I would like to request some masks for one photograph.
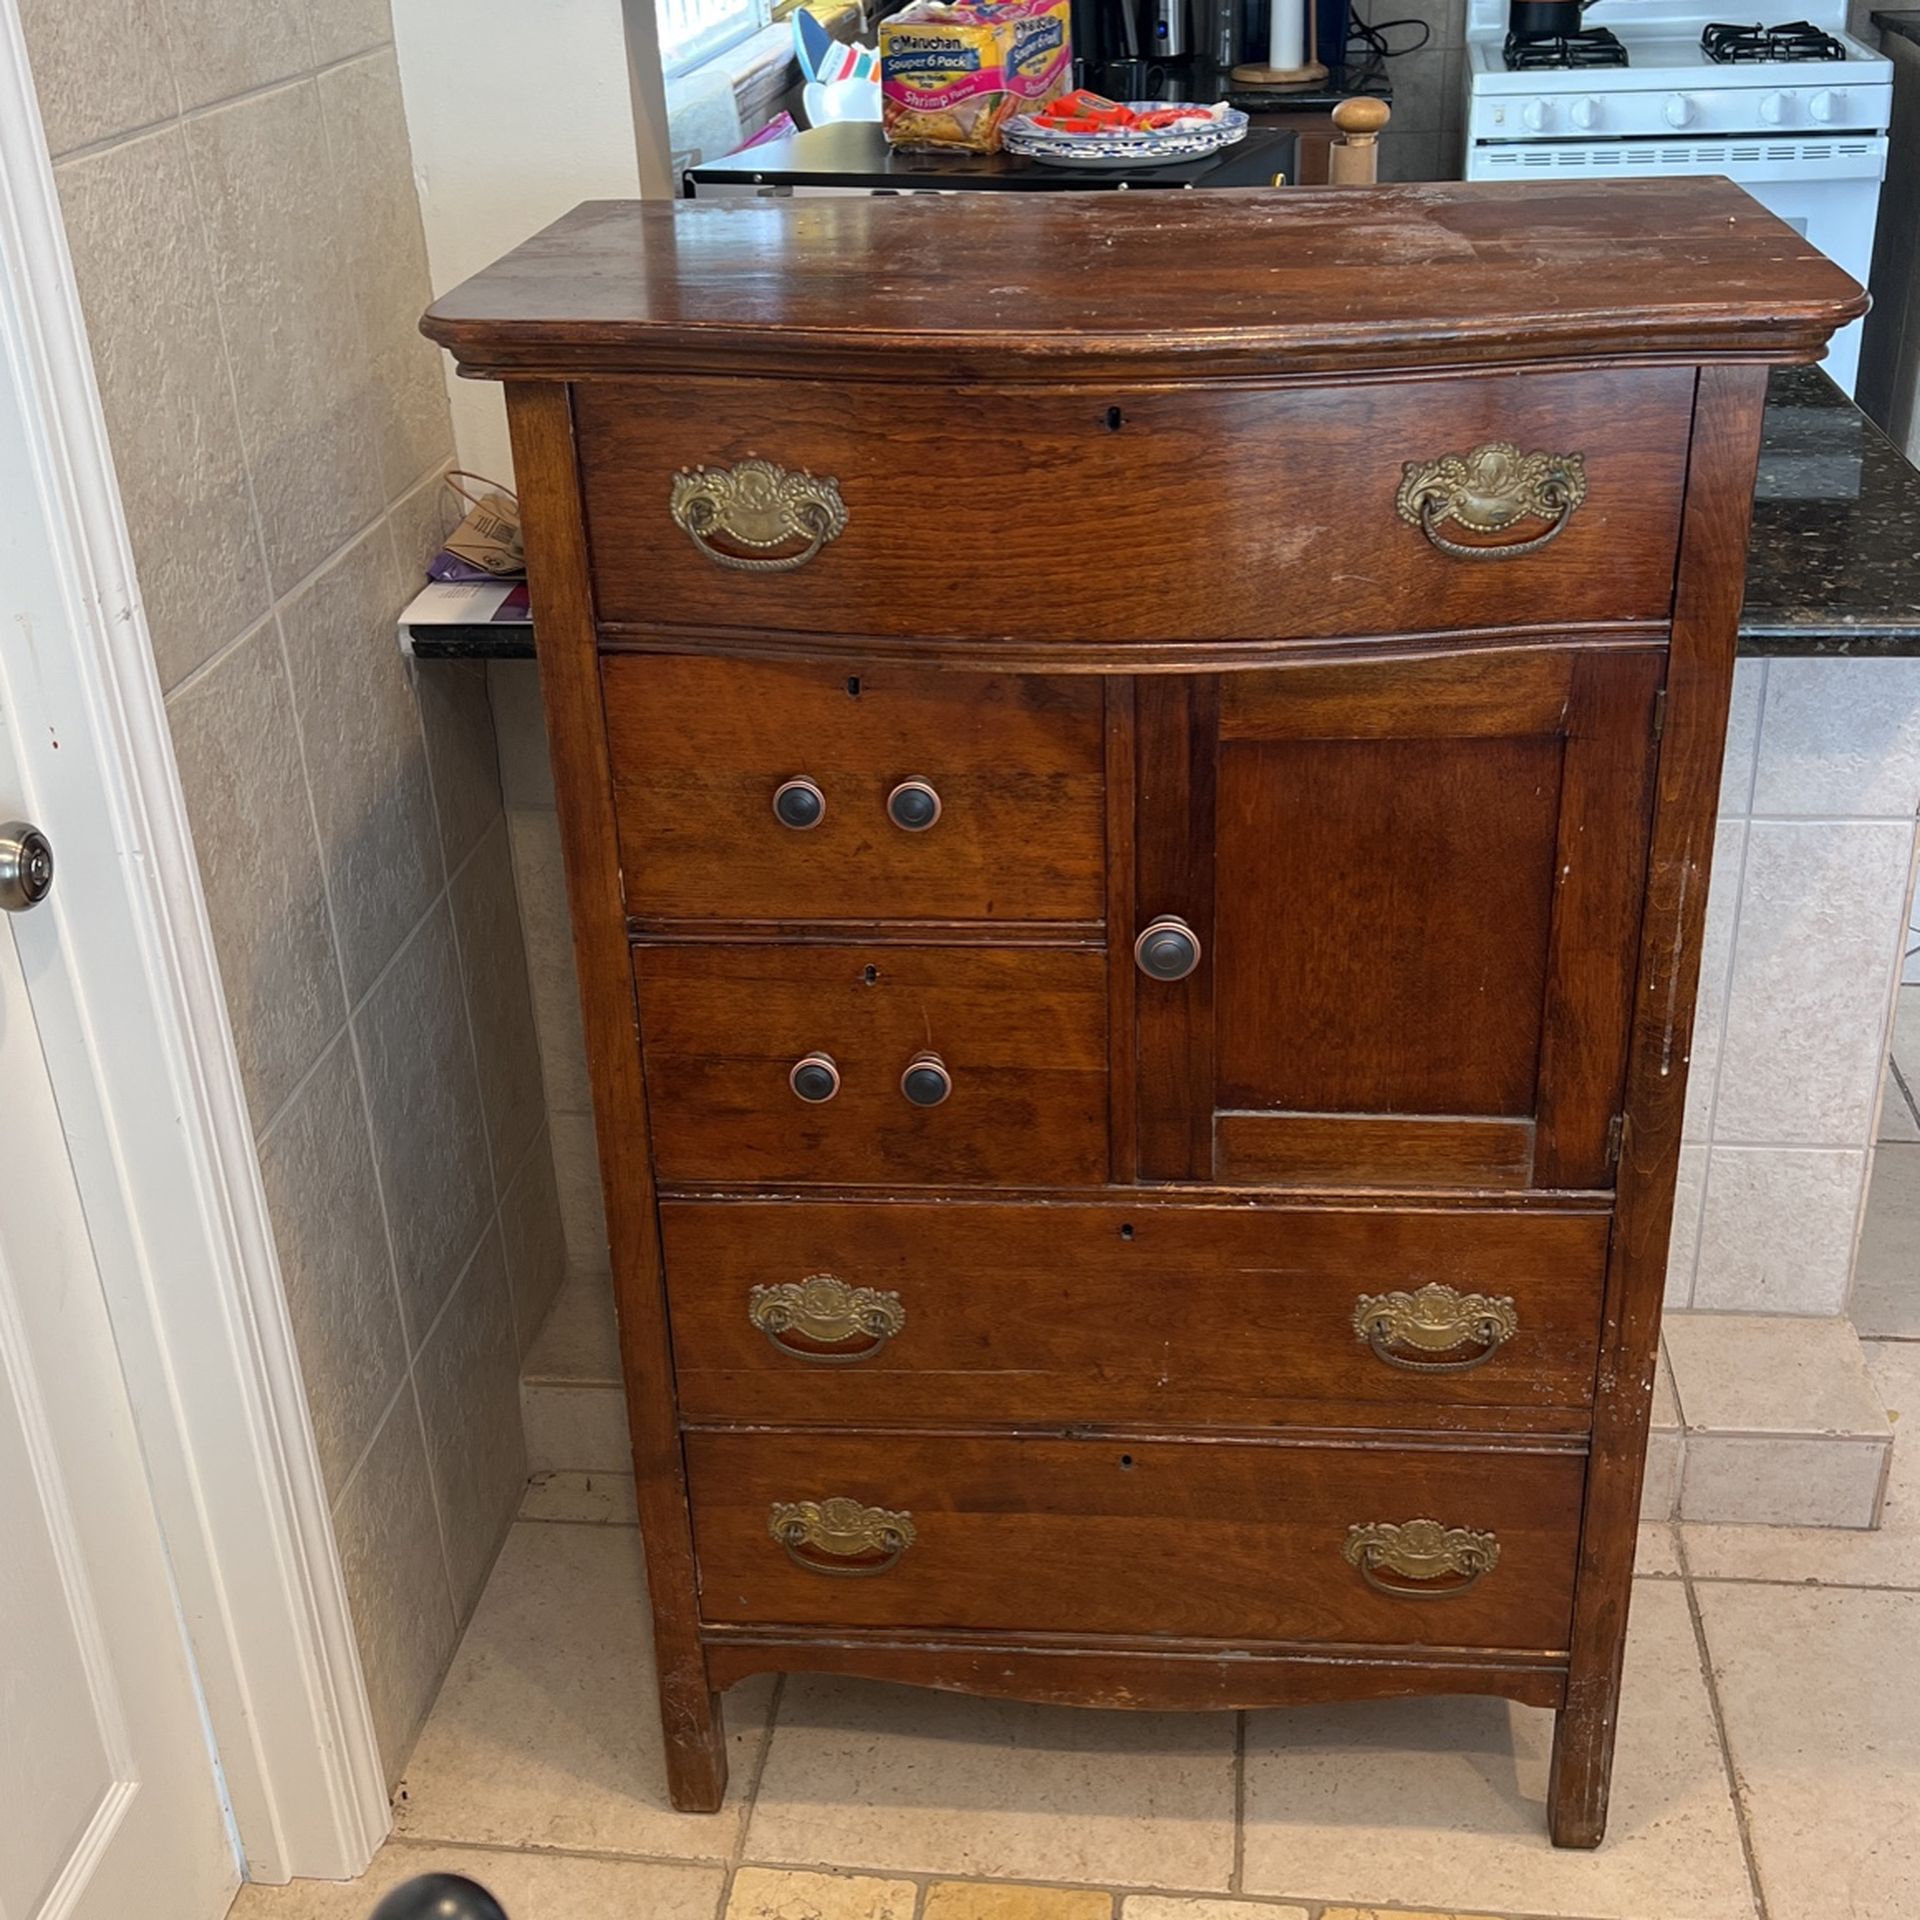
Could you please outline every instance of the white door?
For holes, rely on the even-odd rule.
[[[0,916],[0,1920],[219,1920],[238,1885],[236,1857],[101,1281],[31,1003],[36,977],[54,958],[55,916],[46,905]],[[69,646],[14,364],[0,351],[0,620],[41,650]],[[23,790],[18,732],[37,723],[0,680],[0,822],[31,815],[32,796]],[[43,821],[57,848],[59,820]]]

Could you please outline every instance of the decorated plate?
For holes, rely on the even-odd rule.
[[[1205,158],[1244,138],[1249,124],[1246,112],[1221,106],[1206,123],[1159,130],[1117,129],[1075,133],[1045,129],[1023,114],[1008,121],[1003,129],[1004,150],[1043,164],[1067,167],[1119,169],[1187,162]],[[1138,113],[1164,109],[1169,103],[1148,101],[1126,103]]]

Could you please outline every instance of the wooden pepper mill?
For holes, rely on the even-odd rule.
[[[1328,156],[1328,184],[1376,184],[1378,177],[1378,136],[1390,120],[1390,108],[1384,100],[1358,96],[1341,102],[1332,109],[1331,118],[1343,137],[1330,144]]]

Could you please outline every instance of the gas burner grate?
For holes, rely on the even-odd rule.
[[[1708,24],[1701,36],[1701,48],[1710,61],[1721,64],[1778,62],[1841,61],[1848,57],[1843,43],[1804,20],[1775,27],[1748,26],[1725,23]]]
[[[1627,50],[1620,40],[1607,29],[1589,29],[1567,35],[1526,35],[1510,32],[1505,41],[1503,51],[1506,68],[1512,71],[1621,67],[1629,65]]]

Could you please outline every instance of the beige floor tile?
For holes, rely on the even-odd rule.
[[[1193,1899],[1150,1895],[1134,1895],[1126,1898],[1122,1905],[1122,1920],[1306,1920],[1307,1909],[1298,1906],[1230,1900]]]
[[[1548,1713],[1475,1698],[1358,1703],[1250,1716],[1246,1752],[1244,1890],[1326,1901],[1625,1920],[1751,1920],[1754,1910],[1735,1815],[1684,1590],[1675,1582],[1645,1581],[1635,1589],[1608,1838],[1595,1853],[1555,1850],[1546,1837],[1544,1806],[1552,1725]]]
[[[722,1868],[430,1846],[394,1840],[382,1849],[364,1875],[352,1883],[297,1881],[283,1887],[242,1887],[229,1920],[364,1920],[378,1899],[394,1886],[417,1875],[433,1872],[458,1873],[489,1889],[518,1920],[712,1920],[724,1881]]]
[[[1422,1912],[1410,1914],[1402,1910],[1365,1909],[1346,1907],[1329,1907],[1322,1910],[1321,1920],[1499,1920],[1499,1916],[1459,1913],[1445,1914]]]
[[[789,1678],[747,1837],[750,1860],[1087,1883],[1225,1890],[1233,1863],[1233,1717],[1051,1708],[824,1677]]]
[[[624,1391],[619,1387],[523,1381],[521,1387],[521,1408],[529,1472],[565,1470],[593,1473],[616,1473],[630,1468],[633,1459]]]
[[[1695,1578],[1920,1588],[1920,1344],[1865,1342],[1868,1373],[1893,1422],[1894,1448],[1878,1530],[1684,1524],[1680,1532],[1689,1571]]]
[[[1763,1896],[1771,1920],[1912,1920],[1920,1877],[1920,1725],[1920,1594],[1709,1584],[1698,1592],[1733,1765],[1746,1806]]]
[[[912,1920],[918,1890],[914,1882],[869,1876],[743,1867],[736,1873],[724,1920]]]
[[[742,1788],[751,1772],[772,1689],[768,1681],[749,1682],[726,1697],[734,1785],[726,1809],[714,1816],[676,1814],[667,1799],[638,1533],[622,1527],[516,1524],[413,1755],[395,1812],[403,1836],[489,1845],[550,1847],[700,1859],[726,1857],[739,1833]]]
[[[582,1385],[620,1384],[621,1376],[611,1282],[606,1276],[571,1276],[562,1288],[526,1358],[522,1377],[528,1381]]]
[[[1112,1920],[1113,1896],[1103,1891],[1003,1883],[945,1881],[928,1888],[922,1920]],[[1218,1903],[1148,1900],[1148,1905],[1202,1909]],[[1206,1915],[1196,1912],[1190,1920],[1206,1920]]]
[[[553,1521],[588,1524],[637,1525],[635,1479],[629,1474],[551,1470],[531,1475],[518,1516],[524,1520]]]
[[[1672,1524],[1660,1522],[1644,1522],[1639,1526],[1635,1564],[1635,1576],[1645,1578],[1668,1578],[1678,1576],[1681,1572],[1677,1535]]]
[[[1858,1338],[1847,1319],[1770,1314],[1690,1313],[1665,1316],[1663,1342],[1689,1439],[1703,1432],[1749,1435],[1883,1436],[1880,1404],[1866,1375]]]

